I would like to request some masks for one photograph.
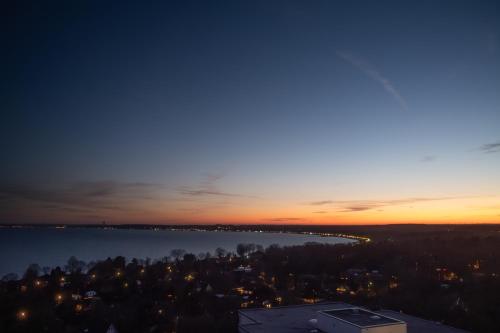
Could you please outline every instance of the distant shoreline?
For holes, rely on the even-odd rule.
[[[311,235],[326,237],[337,237],[356,240],[360,242],[403,240],[418,237],[452,236],[465,231],[471,235],[482,237],[500,234],[500,224],[390,224],[368,225],[315,225],[293,224],[190,224],[171,224],[167,225],[155,224],[111,224],[103,223],[100,224],[0,224],[0,229],[11,228],[54,228],[58,229],[75,228],[110,229],[129,230],[169,230],[206,231],[250,232],[283,233]]]
[[[208,232],[242,232],[265,233],[280,233],[329,237],[341,238],[358,241],[359,242],[368,242],[372,241],[369,237],[365,237],[352,234],[308,231],[284,230],[269,230],[262,227],[258,228],[254,225],[209,225],[205,226],[181,225],[123,225],[75,224],[67,225],[45,224],[30,224],[28,225],[0,225],[0,228],[9,229],[23,229],[27,228],[34,229],[38,228],[43,229],[90,229],[117,230],[152,230],[175,231]],[[252,226],[255,228],[245,228],[248,227]]]
[[[127,258],[137,258],[141,259],[150,258],[154,260],[162,258],[175,249],[181,249],[189,253],[214,253],[218,248],[233,252],[237,250],[238,244],[261,246],[265,248],[276,244],[281,247],[294,246],[308,244],[359,244],[360,240],[336,235],[322,235],[310,233],[263,231],[235,230],[215,230],[184,228],[166,228],[158,229],[144,228],[138,229],[109,227],[53,226],[15,226],[7,228],[0,228],[0,242],[3,250],[0,254],[0,260],[3,264],[0,270],[0,276],[13,272],[20,275],[32,263],[36,263],[42,267],[54,267],[64,265],[70,256],[74,256],[79,259],[88,262],[97,261],[120,256]]]

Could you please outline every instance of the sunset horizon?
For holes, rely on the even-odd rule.
[[[2,222],[8,224],[98,224],[104,222],[111,224],[285,224],[365,225],[386,224],[491,224],[500,223],[500,215],[498,211],[499,196],[492,195],[455,197],[419,197],[373,200],[317,200],[289,205],[282,202],[274,203],[263,198],[232,194],[222,194],[223,198],[231,195],[230,199],[218,199],[219,194],[206,194],[217,197],[213,202],[208,199],[200,200],[183,198],[176,200],[175,212],[163,211],[163,207],[172,203],[161,204],[159,199],[148,194],[148,198],[127,198],[127,193],[115,192],[111,189],[118,185],[110,182],[94,183],[98,189],[86,190],[100,192],[95,194],[80,193],[73,191],[68,195],[65,189],[60,193],[70,200],[74,194],[77,201],[68,203],[66,199],[64,203],[42,201],[45,206],[40,207],[35,199],[26,200],[24,208],[30,207],[31,211],[17,212],[11,215],[4,212]],[[81,211],[92,211],[93,215],[86,215]],[[197,197],[205,194],[188,194]],[[45,215],[47,210],[51,211],[51,215]],[[47,208],[50,204],[57,208]],[[50,195],[43,193],[50,200]],[[195,191],[210,191],[197,189]]]
[[[92,4],[54,4],[28,10],[20,5],[8,19],[18,27],[9,38],[11,65],[5,72],[10,84],[4,86],[2,135],[6,160],[0,171],[0,223],[210,223],[272,223],[361,224],[392,223],[500,223],[500,102],[498,98],[500,66],[499,27],[494,2],[477,5],[394,4],[387,6],[326,3],[276,3],[199,4],[193,8],[176,3],[142,6],[138,4],[103,5],[94,13]],[[48,20],[45,13],[66,13]]]
[[[312,333],[498,333],[500,325],[500,0],[209,0],[123,1],[13,0],[2,5],[2,53],[0,147],[0,332],[10,333]]]

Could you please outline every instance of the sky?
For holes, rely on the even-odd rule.
[[[2,159],[0,166],[0,223],[223,223],[330,224],[441,223],[500,223],[500,2],[494,1],[272,1],[18,1],[2,12],[2,54],[0,143]]]

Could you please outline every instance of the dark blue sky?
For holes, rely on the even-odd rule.
[[[500,34],[499,3],[495,1],[255,1],[52,2],[48,4],[21,1],[3,13],[4,46],[1,137],[3,161],[0,171],[1,221],[92,221],[96,219],[175,221],[258,221],[284,218],[312,220],[306,202],[331,201],[332,207],[321,211],[321,222],[353,221],[357,218],[342,217],[347,202],[355,202],[362,213],[372,212],[373,202],[407,203],[407,199],[424,198],[433,201],[500,196],[500,93]],[[472,210],[454,219],[498,220],[500,207],[490,209],[486,212]],[[447,221],[443,207],[432,219]],[[122,207],[135,207],[125,219]],[[398,214],[394,213],[383,217],[396,222]],[[362,216],[363,221],[381,220]]]

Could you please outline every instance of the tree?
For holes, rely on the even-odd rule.
[[[85,262],[77,259],[75,256],[71,256],[67,261],[66,270],[71,271],[69,272],[74,273],[83,270],[86,266]]]
[[[250,244],[247,244],[247,253],[251,253],[255,252],[256,246],[256,245],[252,243],[248,243]]]
[[[225,249],[218,247],[215,251],[216,256],[220,258],[221,258],[227,255],[227,251]]]
[[[126,261],[125,257],[121,256],[118,256],[113,259],[113,265],[115,268],[119,268],[123,269],[125,267]]]
[[[194,254],[188,253],[183,256],[183,258],[184,264],[189,266],[194,264],[196,261],[196,256]]]
[[[241,243],[239,244],[238,244],[236,249],[239,256],[242,257],[244,256],[246,252],[246,248],[245,244]]]
[[[15,281],[18,280],[18,275],[14,273],[11,273],[4,275],[1,280],[3,282]]]
[[[177,260],[184,255],[186,251],[182,249],[172,249],[171,252],[171,256]]]
[[[252,243],[250,243],[244,244],[246,243],[241,243],[237,245],[237,252],[240,257],[242,257],[249,253],[251,253],[255,251],[256,245]]]
[[[36,278],[39,274],[41,270],[41,267],[37,264],[30,264],[27,269],[24,275],[24,278],[28,280]]]

